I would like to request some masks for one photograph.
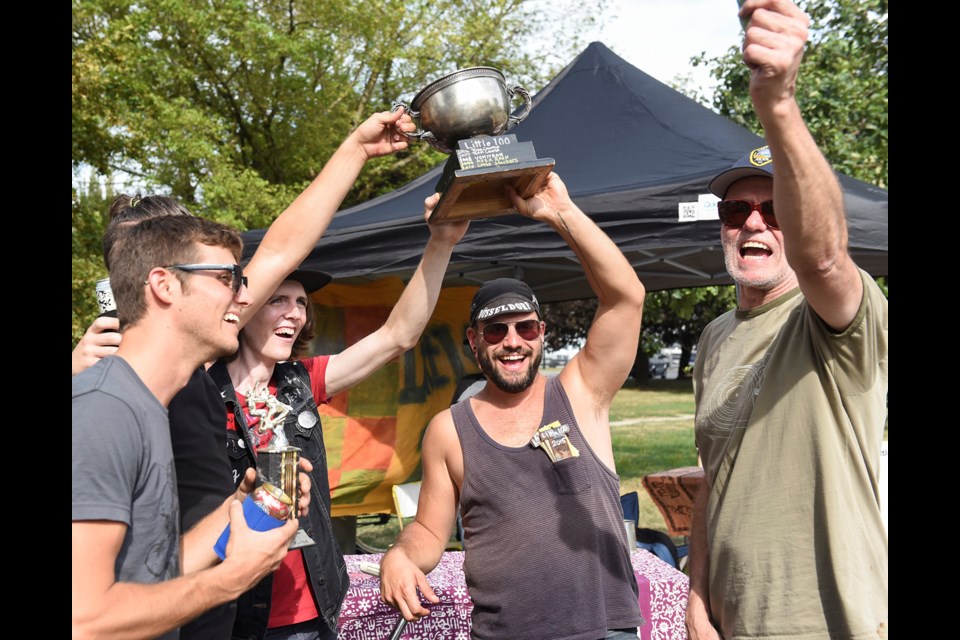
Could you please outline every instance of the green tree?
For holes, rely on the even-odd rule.
[[[541,311],[547,326],[545,337],[545,345],[548,349],[556,350],[577,345],[584,340],[592,318],[596,312],[597,306],[597,298],[578,300],[541,304]]]
[[[546,14],[523,0],[383,0],[366,2],[295,0],[279,3],[256,0],[74,0],[72,18],[73,168],[88,167],[101,180],[112,174],[133,176],[141,191],[166,193],[180,199],[192,212],[245,229],[265,227],[311,181],[347,133],[373,112],[390,108],[393,100],[411,101],[416,92],[441,75],[469,66],[486,65],[501,69],[509,81],[537,91],[585,45],[579,34],[601,14],[607,0],[560,0],[558,14]],[[413,143],[407,152],[370,161],[344,203],[349,206],[392,190],[447,158],[425,144]],[[83,296],[101,262],[96,227],[77,223],[78,211],[103,195],[98,181],[74,189],[74,281]],[[93,319],[80,301],[74,307],[74,335]]]
[[[678,376],[685,375],[692,351],[706,325],[715,318],[736,306],[735,286],[729,285],[658,291],[648,293],[644,307],[643,325],[639,350],[643,355],[652,355],[665,346],[679,345],[681,352]],[[646,361],[641,372],[636,364],[631,375],[636,379],[642,379],[646,372]],[[638,353],[638,361],[646,359],[641,357]]]
[[[106,276],[107,272],[102,259],[102,236],[107,220],[107,210],[114,194],[108,192],[102,196],[94,178],[90,178],[94,183],[81,190],[74,189],[72,196],[72,292],[73,296],[72,319],[73,327],[72,336],[74,345],[81,338],[89,323],[100,313],[94,292],[95,281]]]
[[[101,174],[116,169],[138,176],[150,187],[164,188],[189,205],[201,205],[205,214],[250,227],[261,226],[318,172],[344,135],[375,110],[388,108],[396,98],[408,96],[442,73],[473,65],[492,65],[535,87],[542,86],[556,69],[543,68],[540,57],[513,44],[526,41],[544,25],[544,17],[527,11],[518,0],[403,0],[358,3],[312,0],[284,3],[265,3],[252,0],[159,0],[147,3],[83,0],[73,3],[73,161],[93,165]],[[414,177],[444,158],[425,145],[417,145],[400,161],[386,159],[360,180],[352,202],[364,201]],[[287,185],[287,190],[261,190],[268,185]],[[589,21],[588,6],[578,12]],[[574,33],[568,47],[579,46]]]
[[[651,356],[666,346],[678,344],[681,349],[680,372],[682,376],[690,360],[691,353],[702,331],[710,321],[736,305],[735,287],[731,285],[676,289],[651,292],[646,295],[640,341],[634,365],[630,375],[637,383],[646,383],[649,378],[648,363]],[[542,304],[542,310],[547,326],[545,341],[547,348],[554,350],[579,344],[584,340],[597,307],[597,299]]]
[[[863,181],[886,189],[888,180],[888,37],[887,2],[883,0],[805,0],[798,4],[811,18],[810,34],[797,83],[797,100],[809,129],[826,157],[837,171]],[[703,54],[690,60],[694,66],[706,66],[719,84],[710,102],[694,89],[688,95],[761,136],[763,132],[750,101],[749,90],[750,73],[741,58],[740,43],[735,43],[722,57],[707,59]]]

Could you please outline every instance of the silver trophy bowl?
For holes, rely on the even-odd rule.
[[[393,109],[402,108],[418,123],[418,131],[411,133],[403,132],[408,138],[426,141],[439,151],[449,154],[456,150],[458,141],[478,136],[494,136],[504,133],[508,127],[525,119],[530,110],[531,102],[529,93],[521,86],[507,87],[502,73],[491,67],[478,66],[460,70],[438,79],[416,94],[410,106],[400,102],[394,103]],[[511,104],[515,95],[520,95],[524,102],[524,107],[519,116],[511,116]]]

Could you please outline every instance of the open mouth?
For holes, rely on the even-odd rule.
[[[286,327],[282,327],[284,328],[279,328],[274,331],[274,334],[279,337],[286,339],[292,339],[295,335],[296,331],[292,328]]]
[[[234,313],[227,313],[223,318],[225,322],[238,326],[240,320],[238,315]]]
[[[756,241],[748,241],[743,244],[740,249],[740,256],[743,258],[765,258],[770,256],[774,252],[766,245]]]
[[[510,353],[498,357],[497,359],[506,370],[511,371],[517,371],[522,369],[527,356],[526,354],[520,353]]]

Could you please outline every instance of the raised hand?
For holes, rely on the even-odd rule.
[[[416,126],[411,117],[402,110],[379,112],[375,113],[362,123],[351,135],[360,146],[368,159],[382,156],[405,149],[409,146],[409,139],[403,135],[403,131],[410,132],[416,131]]]
[[[809,18],[794,3],[787,0],[746,0],[740,12],[741,18],[748,18],[749,22],[744,37],[742,58],[751,71],[750,91],[755,107],[759,109],[767,107],[771,108],[784,101],[792,101],[795,96],[797,79],[805,45],[808,37]]]
[[[466,232],[469,226],[469,220],[462,220],[460,221],[454,221],[430,224],[429,227],[432,237],[445,241],[453,245],[460,241]],[[440,198],[440,193],[435,193],[424,200],[424,220],[428,221]]]
[[[507,190],[513,204],[520,214],[533,219],[547,222],[556,216],[557,211],[564,210],[573,205],[565,185],[556,172],[551,172],[547,179],[534,195],[525,199],[520,197],[514,189],[508,185]]]

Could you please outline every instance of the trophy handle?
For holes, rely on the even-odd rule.
[[[432,132],[422,130],[419,120],[420,112],[412,111],[405,103],[399,102],[394,102],[390,111],[395,111],[399,109],[403,109],[405,113],[409,114],[415,122],[417,126],[417,131],[410,133],[401,130],[401,133],[408,138],[418,140],[424,140],[431,144],[435,144],[431,141],[436,141],[436,138]]]
[[[515,124],[522,122],[526,118],[530,111],[531,107],[531,100],[530,95],[524,87],[517,85],[507,91],[511,99],[513,98],[515,93],[520,95],[523,99],[524,103],[524,108],[520,116],[509,115],[508,119]]]

